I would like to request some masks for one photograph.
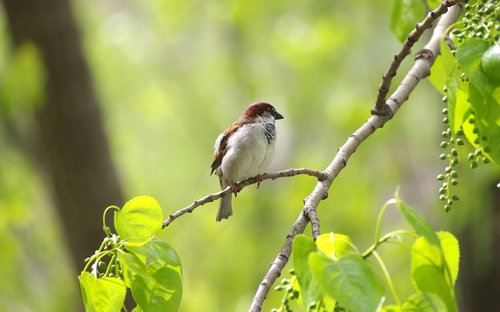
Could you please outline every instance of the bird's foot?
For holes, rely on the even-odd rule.
[[[238,190],[238,186],[237,183],[231,183],[230,186],[231,189],[234,194],[235,197],[237,197]]]
[[[258,174],[255,178],[257,182],[257,189],[259,188],[260,184],[263,180],[263,178],[261,174]]]

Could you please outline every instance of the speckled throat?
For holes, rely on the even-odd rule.
[[[274,139],[275,141],[276,135],[276,131],[275,124],[271,122],[266,122],[265,125],[265,135],[269,144],[271,144]]]

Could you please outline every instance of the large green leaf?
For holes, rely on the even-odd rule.
[[[482,153],[499,166],[500,166],[500,87],[495,88],[492,93],[488,93],[487,88],[479,89],[479,87],[471,82],[469,89],[470,98],[469,99],[472,107],[475,113],[474,118],[474,124],[480,132],[475,132],[471,124],[464,131],[467,137],[475,147],[481,149]]]
[[[416,24],[424,18],[425,7],[422,0],[395,0],[393,4],[390,23],[390,29],[400,42],[404,42],[409,33],[413,30]]]
[[[122,239],[131,242],[143,242],[149,239],[160,231],[162,227],[163,215],[162,211],[157,201],[151,197],[147,196],[139,196],[130,200],[126,203],[121,211],[115,213],[115,228]]]
[[[88,272],[82,272],[79,278],[85,309],[88,312],[107,312],[120,311],[125,299],[126,291],[126,287],[124,283],[121,279],[110,277],[100,278],[96,278]]]
[[[158,237],[154,237],[145,244],[138,246],[127,247],[129,250],[135,253],[146,257],[147,264],[151,264],[156,262],[160,265],[165,266],[169,266],[181,273],[181,264],[180,259],[178,255],[174,249],[166,242]]]
[[[124,272],[125,280],[130,287],[135,300],[144,311],[176,311],[179,307],[183,292],[182,288],[181,265],[179,258],[173,249],[165,242],[158,238],[153,238],[146,243],[140,246],[130,247],[127,252],[120,252],[118,255]]]
[[[469,123],[464,123],[464,131],[469,141],[477,148],[481,149],[484,155],[500,166],[500,87],[497,82],[490,78],[482,71],[481,64],[484,55],[490,48],[490,43],[484,40],[474,38],[466,40],[457,50],[456,57],[460,67],[465,73],[470,81],[468,91],[469,95],[468,99],[475,114],[474,119],[474,125],[480,133],[476,133],[473,126]]]
[[[341,257],[337,262],[318,252],[310,254],[309,259],[310,268],[323,291],[338,301],[339,305],[353,312],[363,312],[376,311],[383,301],[384,287],[365,260],[361,256],[355,255],[348,255]]]
[[[484,75],[480,71],[481,60],[483,55],[488,49],[490,45],[488,41],[476,38],[471,38],[464,41],[462,45],[457,49],[456,54],[456,59],[458,63],[460,68],[464,71],[468,78],[472,80],[484,80],[488,78],[480,76]]]
[[[305,309],[306,309],[312,304],[316,302],[323,294],[322,290],[313,276],[310,270],[308,261],[310,252],[316,252],[317,248],[313,240],[304,235],[297,235],[293,242],[293,263],[296,275],[300,284],[302,299]]]
[[[178,272],[171,268],[167,267],[162,267],[148,277],[141,275],[136,276],[132,284],[131,290],[134,298],[138,305],[145,311],[157,312],[168,311],[177,311],[179,308],[182,296],[182,281]]]
[[[414,294],[407,299],[402,305],[402,312],[444,312],[448,311],[446,306],[439,296],[429,293],[424,293],[420,292]]]
[[[420,291],[435,294],[441,298],[446,305],[449,311],[457,311],[453,287],[458,274],[459,260],[459,251],[458,242],[454,236],[447,232],[438,232],[440,243],[439,247],[429,242],[425,237],[421,237],[416,240],[412,247],[412,259],[411,263],[413,280],[416,286]]]
[[[422,265],[417,268],[413,273],[413,280],[417,288],[421,291],[435,294],[441,298],[447,307],[448,311],[453,312],[457,311],[457,308],[454,296],[453,290],[449,286],[444,276],[442,271],[437,267],[432,265]]]
[[[426,238],[422,237],[418,238],[413,245],[412,250],[412,257],[411,261],[412,273],[421,266],[426,265],[432,265],[438,267],[448,279],[450,285],[452,288],[458,275],[459,265],[459,246],[458,241],[451,233],[442,231],[444,232],[438,232],[437,235],[440,241],[440,248],[438,248],[434,245],[430,244]]]

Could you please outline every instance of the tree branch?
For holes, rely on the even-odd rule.
[[[413,46],[420,38],[424,31],[432,26],[433,22],[448,10],[448,8],[464,0],[445,0],[434,10],[428,13],[424,20],[421,23],[417,23],[414,28],[407,37],[400,51],[395,55],[393,60],[388,69],[383,76],[381,84],[379,88],[375,104],[371,111],[372,114],[382,116],[392,116],[393,113],[390,108],[386,103],[386,97],[391,85],[391,82],[394,76],[396,76],[397,70],[406,56],[409,55]]]
[[[288,234],[282,247],[259,285],[249,310],[253,312],[261,311],[263,302],[272,285],[280,275],[291,254],[293,238],[298,234],[303,233],[309,220],[306,216],[308,211],[315,210],[321,200],[325,198],[332,183],[339,173],[345,167],[350,156],[355,152],[359,145],[379,128],[389,121],[399,108],[407,99],[420,80],[430,75],[430,69],[436,57],[439,53],[439,41],[448,27],[456,21],[461,10],[461,6],[455,4],[460,1],[443,1],[437,11],[430,12],[433,21],[437,18],[436,14],[443,14],[448,6],[452,6],[448,13],[443,16],[435,28],[431,38],[424,48],[427,52],[424,57],[417,58],[414,64],[395,91],[385,104],[391,114],[373,115],[357,130],[352,134],[338,151],[333,160],[324,171],[327,175],[327,179],[318,182],[313,191],[306,199],[301,213]],[[428,15],[423,23],[430,20]],[[427,28],[420,24],[420,28]],[[409,36],[414,35],[414,30]],[[420,32],[424,30],[416,30]]]
[[[304,211],[304,213],[310,223],[311,221],[311,227],[313,238],[316,242],[316,240],[320,235],[320,229],[319,218],[315,209],[310,209],[306,211]]]
[[[228,187],[218,192],[207,195],[195,201],[190,205],[175,212],[169,215],[167,219],[162,223],[162,228],[166,227],[176,219],[185,214],[191,212],[198,207],[214,201],[222,197],[226,193],[230,193],[232,188]],[[260,181],[271,179],[272,180],[285,177],[292,177],[298,175],[307,175],[315,177],[320,181],[327,179],[327,175],[326,173],[306,168],[299,168],[297,169],[289,169],[276,172],[272,173],[266,173],[262,175]],[[238,185],[238,192],[242,190],[245,187],[259,182],[255,177],[239,182]],[[318,228],[319,231],[319,225]]]

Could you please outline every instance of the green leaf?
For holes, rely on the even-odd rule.
[[[448,85],[448,80],[456,75],[457,71],[457,63],[449,48],[444,39],[440,39],[440,55],[438,55],[431,69],[431,74],[429,80],[434,87],[443,95],[450,95],[449,85],[447,93],[443,91],[444,85]],[[448,104],[450,103],[448,99]]]
[[[129,250],[136,254],[142,255],[146,258],[146,262],[151,264],[156,262],[160,265],[165,266],[170,266],[180,274],[181,272],[181,264],[180,259],[178,255],[174,249],[166,242],[158,237],[155,237],[143,245],[134,247],[128,247]]]
[[[441,231],[437,233],[441,243],[441,246],[445,261],[448,268],[451,279],[452,285],[455,285],[456,280],[458,276],[459,267],[460,255],[459,243],[455,236],[449,232]]]
[[[459,249],[458,242],[452,234],[447,232],[440,232],[436,234],[441,242],[439,247],[430,243],[425,237],[421,237],[416,240],[412,247],[412,258],[411,263],[413,280],[417,288],[421,291],[435,294],[439,296],[446,305],[449,311],[457,311],[453,286],[456,280],[458,274],[459,260]]]
[[[402,312],[444,312],[448,311],[446,306],[439,296],[429,293],[424,293],[420,292],[412,295],[402,304]]]
[[[417,268],[413,273],[413,279],[416,286],[420,291],[425,292],[431,293],[435,294],[440,297],[447,307],[448,311],[453,312],[457,311],[457,308],[455,300],[453,291],[448,285],[442,271],[438,267],[431,265],[422,265]]]
[[[428,78],[429,81],[435,89],[443,95],[446,95],[446,92],[443,91],[443,88],[446,84],[447,80],[449,76],[445,69],[443,62],[443,57],[440,55],[438,55],[431,69],[431,74]]]
[[[383,303],[384,286],[374,273],[371,268],[361,256],[355,255],[348,255],[341,257],[337,262],[320,253],[310,253],[309,260],[310,268],[324,292],[337,300],[341,306],[353,312],[362,311],[374,311]]]
[[[135,300],[144,311],[150,311],[154,312],[159,311],[177,311],[179,308],[182,296],[182,281],[177,271],[171,268],[165,267],[158,270],[149,276],[137,275],[132,283],[131,290],[132,294]]]
[[[405,203],[396,197],[396,204],[399,209],[404,217],[407,221],[414,229],[417,233],[419,235],[426,237],[428,241],[437,246],[439,246],[439,240],[432,227],[428,222],[419,215]]]
[[[349,236],[342,234],[330,232],[319,236],[316,241],[316,244],[319,250],[320,250],[332,259],[336,259],[344,255],[349,254],[353,254],[357,253],[351,240]]]
[[[165,242],[160,239],[155,237],[142,246],[129,247],[127,252],[121,252],[118,254],[126,282],[130,287],[134,298],[140,307],[145,311],[174,311],[178,309],[182,296],[182,291],[181,264],[178,256],[174,250]]]
[[[115,227],[122,240],[133,242],[142,242],[149,239],[160,231],[162,227],[163,215],[162,211],[157,201],[151,197],[147,196],[138,196],[128,201],[120,212],[115,212]]]
[[[297,235],[293,242],[293,263],[296,275],[300,285],[303,304],[306,310],[311,304],[316,302],[323,294],[317,282],[314,278],[310,270],[308,260],[309,254],[316,251],[317,249],[316,245],[313,240],[304,235]]]
[[[419,21],[423,19],[425,11],[425,6],[421,0],[395,0],[392,9],[390,24],[390,29],[400,42],[404,42],[409,33],[413,30],[415,26]]]
[[[481,68],[484,74],[492,81],[496,84],[500,84],[500,47],[497,42],[493,44],[483,55],[481,61]]]
[[[489,77],[483,72],[485,55],[487,56],[491,49],[489,41],[473,38],[465,41],[457,50],[456,57],[460,67],[465,73],[470,81],[468,89],[469,97],[468,99],[475,114],[474,119],[474,125],[468,123],[464,123],[464,132],[471,144],[482,151],[485,156],[500,166],[500,87],[497,82]],[[473,131],[475,126],[479,131],[479,135]]]
[[[453,286],[458,275],[459,265],[459,246],[458,241],[451,233],[442,231],[437,233],[437,235],[440,241],[440,248],[438,248],[434,245],[430,244],[424,237],[419,237],[412,246],[412,259],[411,264],[412,268],[412,272],[424,265],[432,265],[438,267],[448,279],[449,285]]]
[[[460,67],[471,81],[476,80],[477,83],[484,83],[487,79],[480,70],[481,60],[483,55],[488,49],[490,45],[488,41],[476,38],[471,38],[464,41],[462,45],[457,49],[456,54],[456,59]],[[483,82],[480,82],[481,79]]]
[[[88,312],[101,312],[99,311],[107,312],[120,311],[125,299],[126,291],[126,286],[122,280],[114,277],[96,278],[88,272],[82,272],[79,278],[85,309]]]
[[[488,94],[490,87],[479,89],[478,85],[471,83],[470,87],[469,85],[470,102],[475,113],[474,117],[475,121],[474,125],[479,129],[479,134],[466,133],[467,137],[475,147],[481,149],[484,155],[500,166],[500,87],[498,87],[489,93]]]

